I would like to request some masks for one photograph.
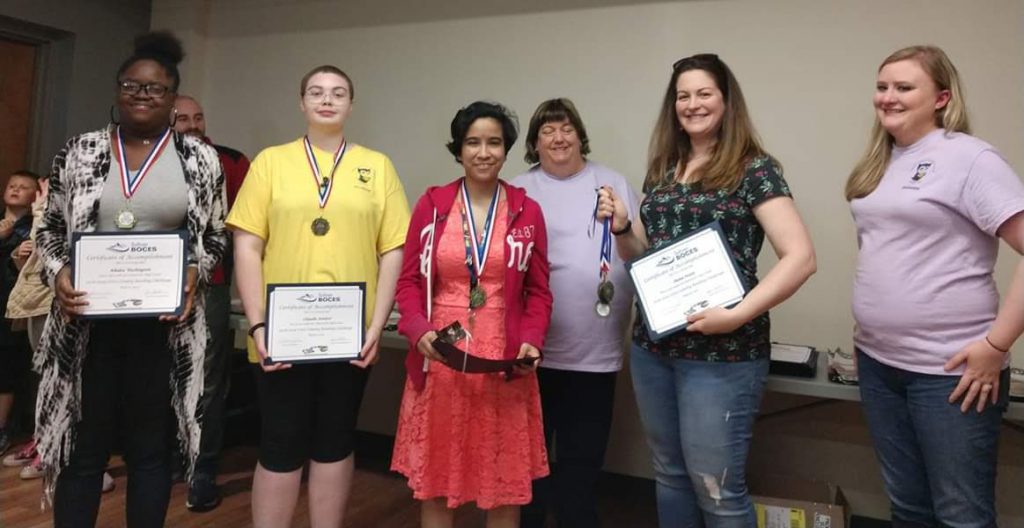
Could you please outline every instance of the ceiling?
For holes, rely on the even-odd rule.
[[[216,34],[243,35],[294,30],[300,27],[309,30],[331,29],[414,23],[507,15],[527,14],[607,7],[660,3],[652,0],[452,0],[434,1],[412,0],[153,0],[153,10],[166,13],[181,9],[210,13],[212,24],[208,30]],[[684,1],[725,1],[721,0],[679,0]]]

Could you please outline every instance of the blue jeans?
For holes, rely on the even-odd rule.
[[[631,372],[640,414],[653,457],[656,485],[659,525],[665,528],[748,528],[756,525],[755,511],[747,490],[745,468],[753,428],[769,367],[768,359],[733,363],[711,362],[664,358],[634,344],[631,348]]]
[[[911,527],[988,528],[996,525],[994,492],[1001,417],[1008,403],[1009,371],[1004,369],[1001,379],[999,403],[995,406],[988,405],[981,414],[974,409],[962,414],[958,403],[950,404],[947,400],[961,377],[914,373],[885,365],[858,350],[857,355],[861,397],[865,414],[890,500],[894,528]]]

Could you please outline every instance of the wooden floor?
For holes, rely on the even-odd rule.
[[[353,493],[349,505],[346,522],[347,528],[413,528],[418,526],[419,506],[402,478],[397,474],[384,471],[384,461],[358,462]],[[183,483],[174,484],[166,527],[251,527],[250,498],[251,478],[256,456],[255,448],[239,447],[225,451],[222,474],[219,480],[225,496],[222,505],[211,512],[199,514],[190,512],[185,508],[187,489]],[[607,476],[599,485],[601,514],[608,527],[644,528],[657,526],[652,482],[641,479]],[[50,512],[40,510],[40,480],[23,481],[18,478],[18,468],[0,467],[0,528],[41,528],[51,526]],[[103,528],[124,526],[125,487],[126,483],[125,471],[120,459],[114,459],[110,467],[117,486],[114,491],[103,496],[98,526]],[[483,527],[483,515],[471,507],[463,507],[456,513],[457,528]],[[304,489],[293,527],[309,527],[308,515],[304,508],[306,494]]]

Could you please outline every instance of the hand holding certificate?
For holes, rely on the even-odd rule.
[[[656,340],[687,327],[689,316],[704,310],[717,307],[728,308],[740,302],[747,292],[719,223],[713,222],[660,249],[642,256],[627,265],[630,276],[633,281],[650,337]]]
[[[365,283],[352,283],[300,284],[267,284],[266,315],[266,364],[347,361],[359,359],[364,340],[365,300]]]
[[[170,232],[108,233],[74,233],[72,239],[72,256],[71,279],[78,300],[74,310],[69,311],[65,305],[65,311],[86,318],[113,318],[167,316],[181,316],[185,311],[185,299],[187,233],[183,231]],[[58,284],[58,290],[66,285]]]

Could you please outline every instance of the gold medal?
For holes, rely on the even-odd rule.
[[[311,225],[311,230],[315,236],[323,236],[330,230],[330,225],[328,221],[321,217],[314,220]]]
[[[482,287],[478,286],[474,286],[470,289],[469,300],[469,305],[470,309],[476,309],[484,305],[486,301],[486,295]]]
[[[322,214],[330,198],[334,181],[333,177],[343,158],[347,148],[347,143],[343,139],[334,156],[334,162],[330,175],[322,175],[308,136],[304,136],[303,141],[308,164],[317,187],[319,206]],[[320,237],[324,236],[330,231],[330,223],[321,216],[311,223],[311,230],[314,235]]]
[[[132,229],[136,226],[137,220],[133,212],[129,209],[122,209],[117,214],[115,218],[115,226],[119,229],[128,230]]]

